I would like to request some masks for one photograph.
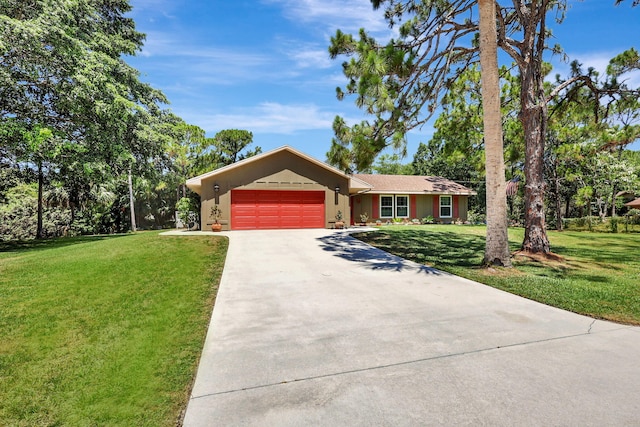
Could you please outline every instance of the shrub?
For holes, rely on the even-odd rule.
[[[470,224],[484,224],[486,221],[486,215],[480,212],[477,212],[473,210],[469,210],[471,211],[468,211],[467,218]]]
[[[609,218],[609,227],[611,232],[613,233],[617,233],[618,231],[618,226],[619,218],[615,216]]]
[[[424,224],[433,224],[435,221],[434,217],[430,215],[429,216],[423,217],[421,221],[423,225]]]
[[[188,227],[189,222],[190,218],[191,206],[191,200],[186,197],[182,197],[176,204],[176,210],[178,211],[178,215],[184,227]]]
[[[638,225],[640,225],[640,209],[632,209],[628,211],[626,215],[629,219],[631,224]]]

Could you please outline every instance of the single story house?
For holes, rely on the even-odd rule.
[[[640,209],[640,198],[638,198],[636,199],[631,201],[627,203],[625,203],[625,206],[630,207],[628,208]]]
[[[367,213],[370,220],[391,220],[395,218],[420,218],[430,215],[444,222],[450,222],[458,218],[465,220],[467,215],[467,198],[476,192],[454,182],[438,177],[348,174],[288,146],[283,146],[187,180],[187,186],[201,196],[201,230],[207,230],[214,221],[210,216],[211,208],[216,205],[220,208],[223,230],[298,228],[332,228],[336,221],[336,216],[340,211],[346,224],[360,222],[360,214]]]
[[[467,219],[468,197],[477,193],[462,185],[441,177],[425,176],[362,174],[354,174],[353,177],[368,184],[368,189],[363,192],[358,192],[352,195],[351,206],[352,217],[358,221],[361,214],[365,214],[372,220],[390,221],[396,218],[405,219],[422,218],[430,216],[442,223],[449,223],[459,219],[464,221]]]

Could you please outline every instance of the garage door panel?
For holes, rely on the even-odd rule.
[[[232,229],[264,229],[295,228],[323,228],[325,224],[325,207],[324,203],[325,195],[324,191],[282,191],[260,190],[232,190],[232,213]]]

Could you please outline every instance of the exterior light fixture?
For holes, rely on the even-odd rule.
[[[219,203],[219,194],[220,188],[219,184],[215,183],[213,187],[214,191],[214,202],[217,206]]]
[[[339,203],[339,198],[340,186],[336,185],[334,189],[335,193],[335,202],[334,200],[335,205],[338,205]]]
[[[335,187],[335,192],[338,193],[340,192],[340,187],[338,186]]]

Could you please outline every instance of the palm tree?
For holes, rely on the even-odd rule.
[[[484,262],[486,266],[496,265],[510,267],[511,263],[508,244],[506,187],[500,102],[499,75],[497,57],[496,5],[494,0],[479,0],[479,18],[481,79],[482,87],[484,136],[486,163],[486,190],[487,222],[486,241]]]

